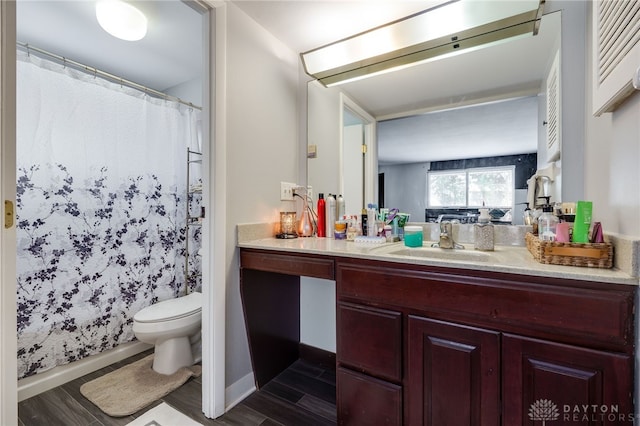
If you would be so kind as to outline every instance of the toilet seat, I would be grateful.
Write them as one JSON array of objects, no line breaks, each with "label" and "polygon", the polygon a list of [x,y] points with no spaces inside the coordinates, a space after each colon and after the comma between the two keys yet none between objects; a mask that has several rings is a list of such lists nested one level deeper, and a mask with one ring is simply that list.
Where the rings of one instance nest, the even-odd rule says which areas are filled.
[{"label": "toilet seat", "polygon": [[134,315],[134,321],[140,323],[151,323],[171,321],[201,313],[202,303],[202,295],[198,292],[193,292],[188,295],[174,299],[165,300],[145,308]]}]

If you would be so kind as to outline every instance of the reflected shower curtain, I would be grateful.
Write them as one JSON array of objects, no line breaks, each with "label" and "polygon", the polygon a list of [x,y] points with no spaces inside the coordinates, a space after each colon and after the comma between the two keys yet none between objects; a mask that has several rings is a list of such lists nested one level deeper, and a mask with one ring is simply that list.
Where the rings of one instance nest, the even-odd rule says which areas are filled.
[{"label": "reflected shower curtain", "polygon": [[[17,226],[18,374],[21,378],[113,348],[135,338],[131,328],[133,314],[152,303],[184,294],[185,224],[187,199],[186,148],[198,149],[197,128],[199,112],[174,102],[150,98],[142,93],[18,51],[17,76]],[[197,232],[189,244],[195,252],[201,246]],[[199,269],[199,258],[194,257],[190,269]],[[190,287],[199,288],[200,280],[190,280]],[[191,169],[192,174],[197,176],[200,171]]]}]

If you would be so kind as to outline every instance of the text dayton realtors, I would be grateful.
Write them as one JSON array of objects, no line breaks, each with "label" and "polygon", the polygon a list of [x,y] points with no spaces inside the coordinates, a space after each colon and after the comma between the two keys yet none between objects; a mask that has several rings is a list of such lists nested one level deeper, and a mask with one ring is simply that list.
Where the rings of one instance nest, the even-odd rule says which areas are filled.
[{"label": "text dayton realtors", "polygon": [[563,405],[562,409],[563,415],[563,421],[582,422],[588,421],[593,422],[633,422],[635,418],[633,413],[620,413],[619,406],[617,405],[600,405],[592,404],[590,405]]}]

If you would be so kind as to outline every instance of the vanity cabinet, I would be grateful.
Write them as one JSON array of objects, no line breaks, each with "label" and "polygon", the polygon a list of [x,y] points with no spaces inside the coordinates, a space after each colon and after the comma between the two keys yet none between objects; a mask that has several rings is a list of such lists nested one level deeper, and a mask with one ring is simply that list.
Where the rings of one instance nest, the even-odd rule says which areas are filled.
[{"label": "vanity cabinet", "polygon": [[[538,400],[550,400],[558,410],[557,424],[563,424],[564,410],[587,405],[609,406],[628,416],[633,412],[633,306],[635,287],[630,286],[447,268],[391,264],[361,260],[340,260],[336,262],[338,347],[337,352],[338,423],[343,424],[469,425],[506,425],[534,424],[529,410]],[[377,400],[388,394],[392,404],[366,403]],[[622,421],[609,421],[605,424],[629,424]]]},{"label": "vanity cabinet", "polygon": [[[501,272],[323,255],[291,253],[243,248],[241,252],[241,292],[256,383],[259,388],[292,363],[299,356],[299,275],[336,280],[336,372],[338,425],[457,425],[502,426],[549,424],[558,425],[593,424],[628,425],[633,414],[634,342],[634,308],[637,286]],[[543,410],[531,411],[543,403]]]}]

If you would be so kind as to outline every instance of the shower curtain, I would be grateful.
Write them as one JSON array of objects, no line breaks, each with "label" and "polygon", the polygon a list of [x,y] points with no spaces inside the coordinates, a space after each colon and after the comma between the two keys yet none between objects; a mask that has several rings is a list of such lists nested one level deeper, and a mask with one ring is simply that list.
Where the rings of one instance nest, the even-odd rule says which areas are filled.
[{"label": "shower curtain", "polygon": [[[155,302],[183,295],[187,204],[197,213],[199,200],[187,194],[187,148],[198,150],[199,111],[175,102],[160,100],[82,72],[19,51],[17,67],[17,250],[18,374],[21,378],[110,349],[133,339],[132,317],[141,309]],[[190,226],[190,251],[197,252],[200,246],[199,229]],[[199,255],[189,255],[190,271],[200,270]],[[192,186],[198,184],[200,170],[191,165]],[[200,289],[200,281],[196,274],[189,282],[191,289]]]}]

